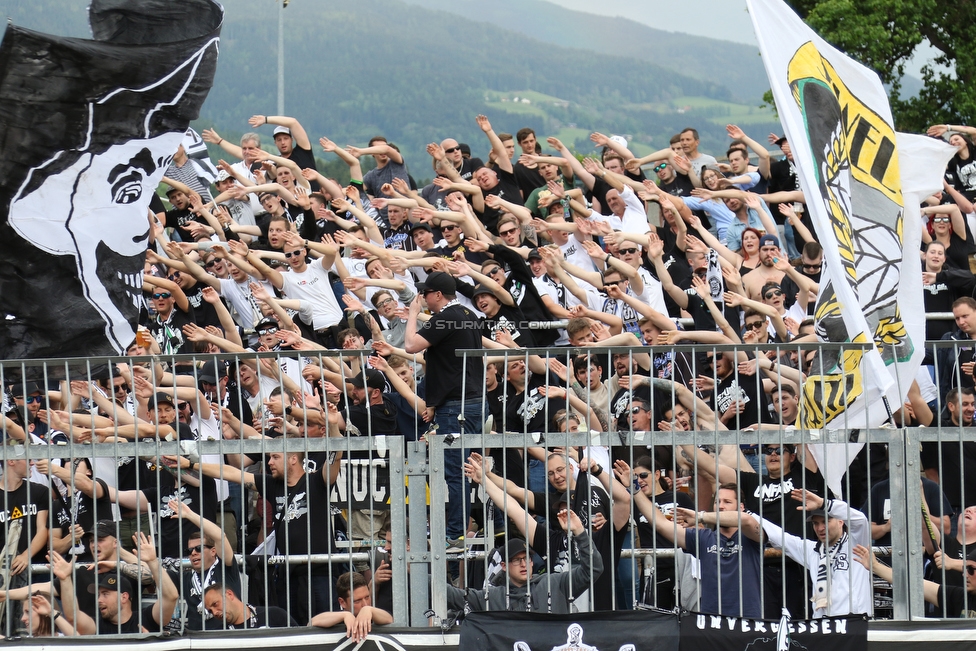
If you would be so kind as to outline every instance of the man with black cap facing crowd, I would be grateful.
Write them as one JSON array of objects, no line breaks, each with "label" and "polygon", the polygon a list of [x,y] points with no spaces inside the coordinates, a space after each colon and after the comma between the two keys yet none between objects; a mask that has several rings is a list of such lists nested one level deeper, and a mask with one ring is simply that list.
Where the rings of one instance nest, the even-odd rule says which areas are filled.
[{"label": "man with black cap facing crowd", "polygon": [[447,602],[449,608],[468,611],[496,611],[539,612],[557,614],[570,613],[572,601],[589,588],[591,579],[595,582],[603,572],[604,566],[602,555],[591,551],[590,538],[575,512],[564,509],[557,514],[560,526],[572,536],[578,554],[573,557],[571,571],[533,576],[533,565],[525,539],[511,539],[505,547],[505,559],[502,565],[503,571],[498,574],[493,585],[483,590],[463,590],[447,585]]},{"label": "man with black cap facing crowd", "polygon": [[[410,354],[425,353],[427,386],[426,403],[434,412],[434,421],[441,435],[456,435],[458,430],[481,433],[484,410],[484,365],[480,358],[458,357],[455,350],[482,349],[482,333],[480,320],[474,312],[458,303],[456,295],[457,287],[455,279],[447,273],[434,271],[417,287],[419,294],[409,306],[404,349]],[[462,538],[466,522],[465,481],[463,471],[464,452],[460,441],[445,449],[445,475],[449,496],[446,528],[448,541]],[[419,329],[418,316],[422,308],[422,299],[433,314]]]},{"label": "man with black cap facing crowd", "polygon": [[88,587],[89,592],[97,594],[98,616],[94,618],[78,607],[73,584],[73,564],[52,550],[49,555],[52,570],[60,582],[64,615],[75,627],[79,634],[88,635],[99,633],[136,633],[160,631],[172,618],[179,596],[176,586],[162,567],[151,540],[141,533],[137,537],[138,547],[132,551],[147,565],[154,581],[160,590],[157,601],[140,608],[137,592],[128,578],[111,572],[100,574],[97,583]]}]

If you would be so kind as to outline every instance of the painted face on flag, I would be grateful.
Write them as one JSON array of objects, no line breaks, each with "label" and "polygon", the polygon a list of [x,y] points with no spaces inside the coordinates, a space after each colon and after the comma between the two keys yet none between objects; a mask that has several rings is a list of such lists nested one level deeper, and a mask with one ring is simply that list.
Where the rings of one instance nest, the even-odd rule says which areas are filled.
[{"label": "painted face on flag", "polygon": [[[10,202],[8,221],[17,233],[43,252],[58,256],[73,256],[84,298],[104,320],[106,340],[121,354],[135,337],[135,325],[142,302],[142,273],[151,229],[148,208],[149,201],[184,138],[184,130],[171,130],[163,113],[179,102],[195,80],[203,60],[214,55],[212,42],[181,61],[163,77],[138,89],[118,88],[89,104],[87,125],[83,122],[79,148],[54,152],[51,158],[31,169]],[[137,127],[127,133],[118,127],[120,115]]]},{"label": "painted face on flag", "polygon": [[135,140],[113,146],[101,154],[84,154],[71,166],[57,174],[48,176],[38,188],[25,196],[17,196],[10,205],[9,222],[21,236],[48,253],[74,256],[87,299],[105,318],[107,337],[124,348],[135,335],[129,319],[137,314],[142,301],[142,272],[150,230],[147,205],[183,134],[167,134],[153,139]]}]

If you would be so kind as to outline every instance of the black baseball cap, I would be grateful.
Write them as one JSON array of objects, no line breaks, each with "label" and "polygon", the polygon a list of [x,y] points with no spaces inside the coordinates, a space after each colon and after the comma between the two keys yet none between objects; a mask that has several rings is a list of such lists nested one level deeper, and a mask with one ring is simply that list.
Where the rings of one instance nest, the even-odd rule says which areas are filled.
[{"label": "black baseball cap", "polygon": [[528,551],[526,541],[521,539],[512,539],[507,543],[505,553],[505,560],[510,561],[515,556],[523,553],[528,555]]},{"label": "black baseball cap", "polygon": [[383,389],[386,385],[385,377],[382,373],[374,369],[364,369],[365,379],[363,374],[356,375],[349,379],[349,383],[355,387],[362,388]]},{"label": "black baseball cap", "polygon": [[89,593],[96,594],[99,589],[106,589],[123,593],[128,593],[131,601],[135,594],[131,583],[127,577],[108,572],[100,575],[97,584],[90,585],[88,588]]},{"label": "black baseball cap", "polygon": [[474,289],[471,298],[473,299],[478,296],[482,294],[486,294],[494,296],[494,292],[490,288],[483,284],[478,284]]},{"label": "black baseball cap", "polygon": [[37,382],[30,381],[25,383],[19,382],[14,383],[13,388],[11,393],[14,398],[21,398],[36,393],[43,392]]},{"label": "black baseball cap", "polygon": [[148,406],[151,409],[155,409],[161,403],[167,403],[176,408],[176,401],[172,396],[162,392],[157,392],[150,400]]},{"label": "black baseball cap", "polygon": [[781,146],[782,144],[788,140],[786,135],[785,135],[778,137],[774,142],[777,146]]},{"label": "black baseball cap", "polygon": [[220,379],[227,377],[227,366],[225,362],[221,361],[208,361],[202,368],[198,376],[198,381],[210,384],[217,384]]},{"label": "black baseball cap", "polygon": [[429,232],[433,232],[431,227],[428,223],[424,222],[418,222],[420,223],[413,224],[410,229],[410,234],[412,234],[418,230],[425,230]]},{"label": "black baseball cap", "polygon": [[535,259],[542,260],[543,258],[541,254],[537,248],[533,248],[528,252],[527,259],[530,260]]},{"label": "black baseball cap", "polygon": [[281,327],[277,319],[273,317],[263,317],[255,326],[255,331],[258,332],[272,327],[277,328]]},{"label": "black baseball cap", "polygon": [[111,520],[104,519],[96,522],[89,533],[93,535],[97,539],[108,537],[116,537],[118,532],[117,527],[117,523]]},{"label": "black baseball cap", "polygon": [[452,295],[456,293],[457,286],[454,277],[445,272],[435,271],[428,275],[425,281],[417,284],[418,291],[422,294],[428,292],[439,291],[443,293]]}]

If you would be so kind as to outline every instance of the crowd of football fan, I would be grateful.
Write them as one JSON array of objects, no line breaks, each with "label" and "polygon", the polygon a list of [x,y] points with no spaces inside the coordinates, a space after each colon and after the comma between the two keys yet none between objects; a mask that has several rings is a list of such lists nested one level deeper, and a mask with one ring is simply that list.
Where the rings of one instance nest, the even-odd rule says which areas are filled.
[{"label": "crowd of football fan", "polygon": [[[872,573],[891,581],[891,570],[870,548],[891,543],[891,504],[885,445],[868,445],[849,464],[841,500],[826,489],[812,451],[794,445],[653,445],[643,431],[780,429],[795,427],[803,379],[819,358],[786,343],[816,342],[812,316],[824,262],[786,138],[770,134],[782,157],[731,124],[723,162],[700,151],[698,133],[691,127],[674,136],[668,148],[637,158],[623,137],[593,133],[594,155],[580,159],[555,137],[540,143],[532,129],[496,134],[485,115],[475,118],[489,146],[486,163],[451,137],[427,146],[435,178],[419,188],[396,145],[377,135],[363,148],[319,140],[322,151],[347,163],[351,182],[345,187],[317,172],[309,137],[296,118],[258,115],[248,120],[253,129],[272,132],[276,153],[266,152],[256,130],[233,143],[207,129],[202,139],[226,153],[213,180],[182,145],[164,178],[168,206],[155,196],[148,215],[154,236],[145,262],[143,324],[128,354],[158,358],[114,365],[101,379],[53,382],[30,376],[3,387],[4,458],[0,534],[7,590],[0,593],[4,634],[56,635],[340,624],[357,640],[393,616],[390,512],[352,508],[335,495],[341,467],[364,453],[306,452],[27,461],[23,445],[126,441],[402,436],[415,443],[428,433],[541,432],[538,445],[489,450],[448,449],[445,455],[447,541],[416,541],[448,553],[448,607],[457,612],[500,609],[558,613],[653,606],[748,617],[815,617],[875,612]],[[925,309],[956,318],[928,323],[927,339],[976,340],[975,128],[939,124],[928,131],[959,149],[946,171],[944,190],[925,201],[922,260]],[[922,485],[927,576],[925,598],[937,616],[966,616],[976,587],[976,480],[976,442],[922,445]],[[893,424],[971,428],[974,415],[974,346],[931,351]],[[560,432],[634,432],[631,447],[553,447]],[[333,554],[340,561],[267,565],[257,551],[273,555]],[[707,352],[708,345],[784,344],[778,352]],[[617,354],[577,354],[592,345],[625,347]],[[358,542],[372,550],[366,563],[347,560]],[[455,350],[494,348],[485,358],[460,358]],[[519,348],[550,348],[548,355],[520,354]],[[277,351],[277,358],[248,356],[252,351]],[[239,353],[231,364],[210,353]],[[770,547],[784,554],[764,563]],[[364,156],[376,163],[363,175]]]}]

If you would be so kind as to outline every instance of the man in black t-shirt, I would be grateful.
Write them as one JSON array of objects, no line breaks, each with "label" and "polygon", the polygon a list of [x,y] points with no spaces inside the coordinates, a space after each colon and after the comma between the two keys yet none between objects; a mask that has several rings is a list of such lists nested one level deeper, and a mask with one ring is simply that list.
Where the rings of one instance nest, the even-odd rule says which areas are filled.
[{"label": "man in black t-shirt", "polygon": [[[0,493],[0,550],[11,555],[9,582],[4,588],[16,588],[28,585],[29,573],[27,569],[31,563],[44,562],[44,553],[47,548],[48,536],[47,522],[51,499],[49,490],[39,484],[28,481],[29,468],[23,447],[10,438],[4,454],[2,485]],[[21,602],[12,602],[12,607],[7,612],[8,621],[12,624],[19,619]],[[11,540],[9,549],[7,537],[9,528],[20,524],[19,540]],[[12,625],[8,629],[14,631],[16,626]]]},{"label": "man in black t-shirt", "polygon": [[[496,162],[495,168],[482,167],[474,172],[473,180],[482,190],[485,196],[493,195],[503,200],[516,205],[523,205],[522,197],[519,186],[513,171],[513,166],[501,141],[492,129],[487,117],[479,115],[477,119],[478,124],[487,137],[492,147],[492,152],[495,156]],[[497,223],[502,211],[486,205],[483,212],[479,217],[489,232],[497,235]]]},{"label": "man in black t-shirt", "polygon": [[499,330],[505,330],[519,347],[530,348],[535,345],[533,333],[527,328],[527,320],[518,305],[507,305],[503,303],[492,289],[484,285],[479,285],[474,288],[471,298],[478,309],[485,315],[482,321],[484,335],[496,341],[496,335]]},{"label": "man in black t-shirt", "polygon": [[[741,472],[739,481],[742,498],[747,510],[781,527],[787,532],[801,538],[815,536],[812,526],[807,523],[807,514],[797,508],[804,504],[792,497],[792,490],[803,489],[819,495],[826,495],[826,487],[808,451],[804,454],[808,466],[798,460],[795,446],[788,444],[782,446],[770,444],[763,446],[766,473],[761,476],[753,472]],[[778,563],[767,566],[764,578],[766,617],[774,617],[785,606],[802,618],[808,605],[809,590],[805,582],[805,569],[787,558],[782,565]],[[786,587],[786,601],[782,601],[783,583]]]},{"label": "man in black t-shirt", "polygon": [[298,623],[283,609],[276,607],[259,607],[243,603],[232,590],[218,583],[214,583],[206,588],[204,596],[204,605],[212,616],[206,623],[207,630],[272,628],[279,627],[297,627]]},{"label": "man in black t-shirt", "polygon": [[[314,156],[311,150],[311,143],[305,130],[296,118],[285,116],[266,116],[254,115],[249,120],[250,126],[254,128],[269,124],[276,125],[273,134],[273,139],[281,157],[291,160],[302,169],[316,169]],[[320,188],[314,179],[310,184],[313,192]]]},{"label": "man in black t-shirt", "polygon": [[[196,468],[207,477],[225,479],[259,492],[274,508],[274,531],[278,554],[329,554],[339,552],[338,542],[349,540],[346,523],[337,505],[331,502],[329,493],[337,477],[342,454],[337,452],[331,464],[321,466],[313,473],[307,472],[304,453],[268,453],[268,474],[243,472],[229,465],[192,463],[184,457],[178,459],[180,469]],[[332,609],[338,604],[334,589],[335,581],[342,572],[349,571],[348,563],[337,562],[332,564],[316,564],[312,566],[310,580],[308,566],[296,565],[288,572],[278,572],[276,587],[280,601],[290,598],[292,615],[298,620],[307,622],[312,615]],[[338,423],[338,413],[331,408],[328,415],[330,429]]]},{"label": "man in black t-shirt", "polygon": [[[467,431],[481,432],[484,410],[484,364],[481,358],[457,357],[455,350],[482,349],[482,330],[478,317],[473,311],[459,304],[456,297],[457,287],[455,279],[445,272],[433,272],[417,286],[419,294],[410,304],[405,335],[405,349],[410,355],[426,351],[426,403],[435,409],[434,421],[439,427],[439,434],[444,435]],[[448,485],[447,539],[457,539],[463,536],[466,522],[466,483],[464,478],[462,441],[445,450],[445,479]],[[418,319],[423,300],[434,315],[418,330]]]}]

